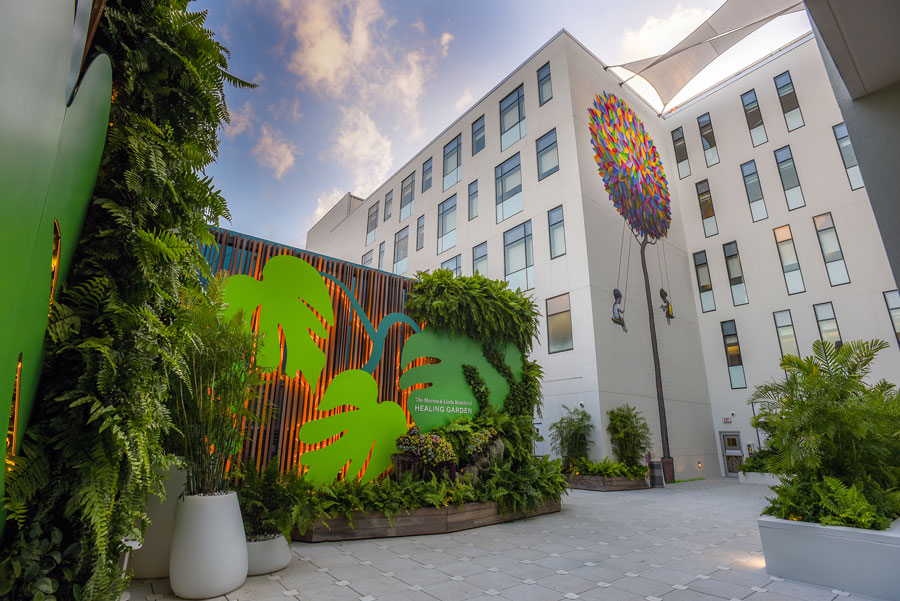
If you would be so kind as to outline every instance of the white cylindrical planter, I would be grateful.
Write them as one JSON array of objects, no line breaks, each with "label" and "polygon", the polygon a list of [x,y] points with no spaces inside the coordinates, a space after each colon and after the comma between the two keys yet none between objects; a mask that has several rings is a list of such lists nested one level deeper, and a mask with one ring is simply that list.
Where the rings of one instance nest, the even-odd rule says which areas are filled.
[{"label": "white cylindrical planter", "polygon": [[288,566],[291,560],[292,555],[287,541],[283,535],[279,534],[273,538],[257,541],[247,541],[248,557],[248,575],[252,576],[266,574],[280,570]]},{"label": "white cylindrical planter", "polygon": [[146,530],[142,547],[132,553],[131,563],[133,571],[133,577],[141,579],[164,578],[169,576],[170,551],[177,499],[184,491],[186,476],[182,469],[172,467],[167,473],[164,485],[166,497],[164,503],[156,495],[149,495],[146,509],[150,524]]},{"label": "white cylindrical planter", "polygon": [[180,597],[188,599],[204,599],[223,595],[236,589],[245,582],[248,571],[247,544],[238,500],[234,491],[223,494],[185,496],[177,502],[170,558],[170,582],[173,592]]}]

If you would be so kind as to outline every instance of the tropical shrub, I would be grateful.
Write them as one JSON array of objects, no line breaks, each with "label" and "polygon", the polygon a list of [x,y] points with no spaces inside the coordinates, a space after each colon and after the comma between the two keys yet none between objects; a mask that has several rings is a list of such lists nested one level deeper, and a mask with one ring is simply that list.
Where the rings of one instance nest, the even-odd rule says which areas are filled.
[{"label": "tropical shrub", "polygon": [[44,373],[31,424],[7,479],[6,506],[10,515],[0,546],[0,597],[16,599],[117,599],[128,583],[116,565],[126,537],[139,539],[147,521],[144,509],[148,493],[162,491],[161,476],[169,460],[161,441],[171,422],[166,407],[171,373],[179,368],[183,341],[177,318],[186,289],[196,288],[206,264],[200,252],[201,242],[210,242],[209,225],[229,217],[225,200],[203,170],[217,155],[217,131],[228,119],[224,85],[248,85],[227,73],[227,51],[205,26],[205,13],[189,12],[187,0],[151,1],[107,0],[90,54],[102,51],[110,55],[113,73],[113,94],[108,133],[92,201],[67,280],[51,312]]},{"label": "tropical shrub", "polygon": [[838,349],[831,343],[818,341],[813,342],[813,356],[803,358],[785,355],[780,366],[785,370],[784,379],[757,387],[749,401],[758,403],[757,414],[752,423],[764,427],[769,434],[770,454],[765,457],[765,471],[784,475],[780,485],[772,488],[776,495],[763,513],[781,518],[818,522],[824,524],[884,529],[900,514],[900,427],[900,397],[895,386],[884,381],[870,384],[866,381],[877,353],[889,346],[884,341],[849,341]]},{"label": "tropical shrub", "polygon": [[550,429],[551,447],[562,459],[562,464],[568,467],[580,459],[586,458],[590,441],[590,436],[594,428],[589,413],[580,408],[571,409],[563,404],[563,409],[566,413],[556,422],[551,425]]},{"label": "tropical shrub", "polygon": [[406,435],[397,438],[397,450],[402,453],[406,453],[414,457],[426,465],[435,466],[456,460],[456,455],[452,446],[443,436],[434,433],[420,434],[417,427],[413,426]]},{"label": "tropical shrub", "polygon": [[279,472],[277,458],[272,458],[266,468],[260,474],[253,465],[244,471],[240,487],[237,490],[247,540],[263,540],[279,534],[283,535],[289,540],[294,524],[294,508],[301,499],[298,494],[297,477],[293,472],[289,472],[282,477]]},{"label": "tropical shrub", "polygon": [[613,461],[606,457],[602,461],[595,462],[585,459],[577,459],[570,467],[570,473],[576,475],[598,476],[603,477],[623,477],[633,479],[644,479],[648,474],[648,465],[630,465],[617,461]]},{"label": "tropical shrub", "polygon": [[608,424],[606,429],[609,434],[613,453],[621,462],[631,466],[641,466],[644,462],[644,453],[649,450],[651,446],[650,429],[643,415],[635,408],[626,404],[611,410],[607,411]]},{"label": "tropical shrub", "polygon": [[739,468],[740,471],[745,473],[750,472],[767,472],[769,460],[774,453],[774,449],[767,447],[758,451],[745,460]]}]

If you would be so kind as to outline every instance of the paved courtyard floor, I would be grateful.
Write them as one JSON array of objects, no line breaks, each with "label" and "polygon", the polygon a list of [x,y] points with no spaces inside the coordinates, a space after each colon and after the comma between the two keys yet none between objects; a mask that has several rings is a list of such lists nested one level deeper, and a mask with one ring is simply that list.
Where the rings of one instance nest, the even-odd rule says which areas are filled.
[{"label": "paved courtyard floor", "polygon": [[[572,599],[614,601],[715,601],[741,599],[752,601],[829,601],[835,599],[867,599],[859,595],[768,577],[756,522],[769,488],[720,479],[677,484],[664,489],[605,493],[573,490],[563,501],[561,513],[450,534],[335,543],[292,543],[294,558],[291,565],[276,574],[249,578],[241,588],[215,601],[497,601],[558,601]],[[167,581],[135,581],[130,588],[133,601],[175,600]]]}]

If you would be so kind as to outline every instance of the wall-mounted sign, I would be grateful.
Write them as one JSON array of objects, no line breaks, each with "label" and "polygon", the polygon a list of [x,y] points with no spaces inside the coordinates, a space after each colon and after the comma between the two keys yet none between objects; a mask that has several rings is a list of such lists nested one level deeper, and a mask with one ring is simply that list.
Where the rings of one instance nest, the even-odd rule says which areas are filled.
[{"label": "wall-mounted sign", "polygon": [[728,424],[732,423],[732,418],[730,417],[723,417],[722,420],[722,422]]}]

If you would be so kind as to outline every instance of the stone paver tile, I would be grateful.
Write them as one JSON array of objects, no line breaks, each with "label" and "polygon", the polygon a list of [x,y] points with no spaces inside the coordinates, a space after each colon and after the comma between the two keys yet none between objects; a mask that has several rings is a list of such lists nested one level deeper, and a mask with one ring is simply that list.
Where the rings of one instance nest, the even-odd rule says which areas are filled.
[{"label": "stone paver tile", "polygon": [[408,590],[408,584],[402,581],[392,577],[379,576],[379,577],[352,581],[349,586],[361,596],[370,595],[378,598],[391,596],[390,594],[401,592]]},{"label": "stone paver tile", "polygon": [[416,585],[425,586],[440,582],[450,580],[447,574],[436,569],[427,569],[423,567],[397,572],[396,571],[394,577],[404,582],[409,585]]},{"label": "stone paver tile", "polygon": [[570,592],[578,594],[595,587],[595,583],[589,580],[570,574],[561,575],[555,573],[554,575],[543,578],[538,581],[540,585],[564,594]]},{"label": "stone paver tile", "polygon": [[464,601],[483,594],[483,589],[465,581],[458,581],[449,580],[426,586],[423,590],[430,595],[442,601]]},{"label": "stone paver tile", "polygon": [[346,565],[338,566],[333,568],[329,567],[329,573],[337,580],[347,580],[354,581],[378,577],[382,575],[385,570],[369,565],[361,565],[357,563],[354,565]]},{"label": "stone paver tile", "polygon": [[722,601],[722,597],[715,596],[691,590],[673,590],[661,597],[663,601]]},{"label": "stone paver tile", "polygon": [[520,564],[503,570],[504,573],[520,579],[529,579],[538,580],[556,573],[552,570],[535,564]]},{"label": "stone paver tile", "polygon": [[645,596],[615,588],[602,588],[598,587],[581,593],[581,598],[585,600],[594,601],[645,601]]},{"label": "stone paver tile", "polygon": [[130,585],[128,590],[131,594],[132,601],[145,601],[147,597],[154,594],[150,582],[144,582],[133,580]]},{"label": "stone paver tile", "polygon": [[501,591],[520,584],[522,580],[511,575],[501,572],[493,572],[485,571],[465,578],[465,581],[484,590],[494,590]]},{"label": "stone paver tile", "polygon": [[791,597],[771,592],[754,592],[753,594],[745,598],[745,601],[798,601],[795,597]]},{"label": "stone paver tile", "polygon": [[461,576],[466,577],[486,571],[487,567],[474,561],[464,562],[458,560],[451,563],[447,563],[436,566],[436,569],[451,576]]},{"label": "stone paver tile", "polygon": [[159,579],[155,580],[150,584],[154,594],[159,594],[171,596],[173,595],[172,589],[168,579],[167,578],[163,579]]},{"label": "stone paver tile", "polygon": [[473,559],[472,562],[486,567],[505,568],[520,564],[519,560],[501,555],[484,555]]},{"label": "stone paver tile", "polygon": [[373,560],[372,566],[383,572],[387,571],[398,572],[421,567],[422,565],[412,559],[406,559],[397,557],[396,555],[391,554],[380,559]]},{"label": "stone paver tile", "polygon": [[570,574],[595,582],[606,582],[610,583],[625,577],[624,572],[601,566],[584,566],[571,571]]},{"label": "stone paver tile", "polygon": [[559,601],[562,597],[559,592],[544,587],[539,584],[521,584],[505,590],[501,592],[501,596],[505,599],[512,601]]},{"label": "stone paver tile", "polygon": [[250,576],[245,581],[237,590],[227,594],[229,601],[255,601],[258,599],[280,595],[286,590],[279,580],[269,580],[264,576]]},{"label": "stone paver tile", "polygon": [[832,588],[819,587],[809,584],[805,584],[789,581],[770,581],[765,587],[772,593],[795,598],[804,601],[830,601],[838,595],[832,591]]},{"label": "stone paver tile", "polygon": [[[332,585],[327,588],[322,588],[318,587],[314,588],[299,587],[293,590],[299,590],[297,598],[306,601],[358,601],[360,594],[349,587],[343,586]],[[282,597],[283,600],[290,601],[292,597]]]},{"label": "stone paver tile", "polygon": [[536,565],[556,571],[560,569],[570,571],[583,566],[585,562],[561,556],[555,557],[549,556],[533,562]]},{"label": "stone paver tile", "polygon": [[425,553],[411,556],[412,559],[422,564],[440,565],[445,563],[456,562],[458,558],[449,554],[441,552],[430,551]]},{"label": "stone paver tile", "polygon": [[285,570],[280,581],[285,588],[290,589],[296,588],[300,589],[313,588],[321,588],[329,586],[337,579],[328,573],[319,572],[297,571],[289,571]]},{"label": "stone paver tile", "polygon": [[505,552],[504,556],[519,560],[531,560],[533,561],[547,556],[548,554],[538,550],[529,548],[518,548]]},{"label": "stone paver tile", "polygon": [[688,585],[690,591],[696,591],[728,599],[742,599],[754,593],[752,588],[720,580],[711,579],[697,579]]},{"label": "stone paver tile", "polygon": [[628,577],[622,578],[612,583],[613,587],[646,596],[655,596],[660,597],[664,594],[672,590],[670,585],[638,576],[639,577]]},{"label": "stone paver tile", "polygon": [[659,581],[669,585],[678,584],[686,584],[696,579],[696,575],[669,568],[665,566],[657,568],[651,567],[641,572],[641,576],[653,580]]}]

